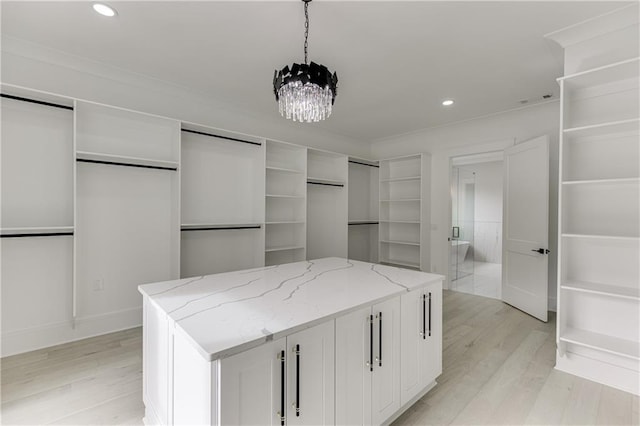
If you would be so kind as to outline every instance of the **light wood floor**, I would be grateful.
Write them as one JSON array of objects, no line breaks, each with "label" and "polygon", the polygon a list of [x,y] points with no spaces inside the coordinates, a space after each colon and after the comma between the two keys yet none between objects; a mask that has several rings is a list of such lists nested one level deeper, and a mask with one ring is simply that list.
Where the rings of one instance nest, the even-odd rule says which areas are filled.
[{"label": "light wood floor", "polygon": [[[639,399],[635,396],[554,370],[555,356],[555,319],[545,324],[497,300],[467,294],[445,291],[444,302],[443,373],[439,378],[437,386],[396,421],[395,425],[458,424],[536,424],[541,425],[564,424],[639,424]],[[1,372],[1,411],[3,424],[140,424],[143,416],[141,357],[141,328],[129,330],[2,359]]]}]

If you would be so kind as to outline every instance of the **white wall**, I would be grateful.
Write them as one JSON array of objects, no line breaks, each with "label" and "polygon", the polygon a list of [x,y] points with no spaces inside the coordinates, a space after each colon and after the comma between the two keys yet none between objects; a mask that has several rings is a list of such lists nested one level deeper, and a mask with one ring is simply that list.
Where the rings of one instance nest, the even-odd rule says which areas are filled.
[{"label": "white wall", "polygon": [[432,182],[431,211],[432,223],[431,272],[448,274],[448,247],[449,225],[451,216],[450,205],[450,170],[452,157],[502,150],[509,146],[545,134],[550,136],[550,184],[549,242],[551,253],[549,259],[549,308],[554,311],[556,305],[557,237],[558,142],[559,128],[559,102],[553,101],[449,125],[432,128],[391,138],[374,141],[372,145],[372,156],[377,159],[421,152],[432,153]]},{"label": "white wall", "polygon": [[274,99],[273,115],[265,116],[249,115],[240,108],[216,101],[214,96],[197,93],[186,88],[143,76],[21,40],[4,36],[2,40],[1,76],[4,83],[119,107],[213,127],[219,129],[294,143],[368,159],[370,152],[369,144],[322,130],[321,124],[296,123],[279,117]]}]

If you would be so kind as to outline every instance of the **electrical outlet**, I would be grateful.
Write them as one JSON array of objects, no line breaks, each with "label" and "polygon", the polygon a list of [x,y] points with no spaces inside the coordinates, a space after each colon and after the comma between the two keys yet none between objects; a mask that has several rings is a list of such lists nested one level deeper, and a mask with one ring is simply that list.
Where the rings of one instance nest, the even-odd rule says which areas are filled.
[{"label": "electrical outlet", "polygon": [[104,289],[104,280],[102,279],[95,279],[93,283],[93,290],[96,291],[103,291]]}]

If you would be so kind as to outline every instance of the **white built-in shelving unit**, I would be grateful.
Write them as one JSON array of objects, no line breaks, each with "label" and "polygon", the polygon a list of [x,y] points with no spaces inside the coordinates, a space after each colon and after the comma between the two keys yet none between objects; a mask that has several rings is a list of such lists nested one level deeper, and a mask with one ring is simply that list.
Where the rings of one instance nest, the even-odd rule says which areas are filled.
[{"label": "white built-in shelving unit", "polygon": [[263,265],[264,229],[264,140],[230,133],[183,122],[181,136],[181,277],[189,277],[249,268]]},{"label": "white built-in shelving unit", "polygon": [[347,186],[348,172],[348,157],[344,155],[308,148],[307,154],[307,259],[316,259],[330,256],[347,257],[348,253],[348,190]]},{"label": "white built-in shelving unit", "polygon": [[348,165],[348,255],[350,259],[372,262],[378,262],[378,252],[379,204],[378,200],[379,194],[379,166],[377,161],[373,161],[350,157]]},{"label": "white built-in shelving unit", "polygon": [[74,231],[73,186],[74,117],[72,100],[43,95],[23,99],[28,94],[3,87],[1,135],[1,236],[1,320],[3,344],[12,346],[19,350],[28,349],[45,337],[44,344],[53,342],[46,339],[46,334],[32,332],[52,324],[69,327],[72,322],[73,238]]},{"label": "white built-in shelving unit", "polygon": [[418,154],[380,161],[379,182],[379,259],[381,263],[396,265],[428,271],[430,267],[429,245],[430,225],[430,156],[426,154]]},{"label": "white built-in shelving unit", "polygon": [[2,356],[13,354],[140,325],[144,313],[137,287],[141,284],[229,271],[335,256],[428,269],[428,157],[423,154],[378,162],[293,144],[246,135],[164,117],[8,85],[2,85],[2,241]]},{"label": "white built-in shelving unit", "polygon": [[[640,61],[638,57],[638,10],[635,6],[550,35],[565,48],[565,76],[559,79],[561,87],[561,104],[559,218],[560,225],[559,248],[557,343],[557,368],[605,384],[638,394],[640,379],[640,128],[639,87]],[[625,52],[636,52],[634,57],[624,57]],[[612,51],[624,56],[611,58]],[[635,24],[627,21],[635,14]],[[617,19],[622,23],[620,29],[615,26]]]},{"label": "white built-in shelving unit", "polygon": [[141,314],[142,302],[136,286],[142,283],[179,278],[179,147],[180,125],[179,121],[93,103],[77,101],[75,106],[76,178],[75,188],[76,206],[74,317],[81,321],[85,318],[118,316],[135,318]]},{"label": "white built-in shelving unit", "polygon": [[265,180],[266,184],[265,203],[266,208],[264,260],[266,266],[305,260],[306,256],[306,185],[307,153],[305,147],[268,140],[266,144],[266,155]]}]

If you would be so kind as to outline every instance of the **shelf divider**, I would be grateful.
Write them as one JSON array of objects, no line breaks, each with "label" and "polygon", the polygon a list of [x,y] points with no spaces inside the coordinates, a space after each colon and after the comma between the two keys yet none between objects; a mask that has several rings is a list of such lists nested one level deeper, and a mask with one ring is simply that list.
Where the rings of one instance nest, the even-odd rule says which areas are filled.
[{"label": "shelf divider", "polygon": [[559,340],[565,342],[617,355],[629,358],[636,360],[640,359],[640,342],[632,341],[579,329],[568,327],[561,335]]},{"label": "shelf divider", "polygon": [[635,300],[640,300],[640,288],[634,288],[608,284],[579,281],[568,280],[561,285],[561,289],[572,291],[588,293]]}]

